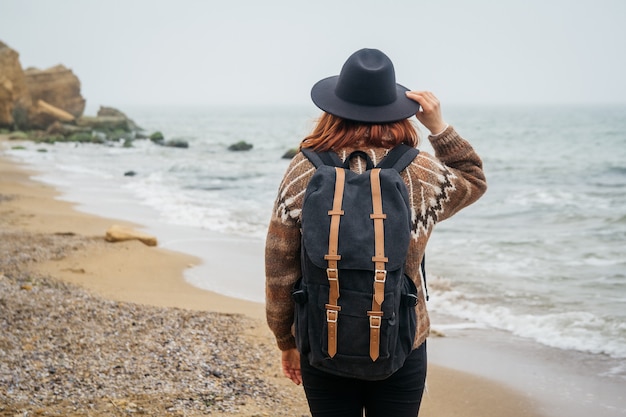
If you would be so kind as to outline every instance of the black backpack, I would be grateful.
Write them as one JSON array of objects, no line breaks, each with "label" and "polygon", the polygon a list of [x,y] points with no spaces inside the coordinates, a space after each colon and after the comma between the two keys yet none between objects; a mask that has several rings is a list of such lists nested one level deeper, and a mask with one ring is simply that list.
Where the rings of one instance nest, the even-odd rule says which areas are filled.
[{"label": "black backpack", "polygon": [[[302,210],[301,278],[294,287],[296,344],[302,355],[306,356],[311,365],[337,375],[369,380],[384,379],[400,368],[411,351],[417,326],[415,308],[418,299],[416,286],[403,270],[411,236],[411,212],[407,189],[399,173],[411,163],[420,151],[407,145],[398,145],[375,168],[368,155],[361,151],[353,152],[344,163],[334,152],[316,153],[309,149],[302,149],[303,153],[317,168],[306,189]],[[368,169],[360,175],[348,169],[351,159],[357,156],[364,158]]]}]

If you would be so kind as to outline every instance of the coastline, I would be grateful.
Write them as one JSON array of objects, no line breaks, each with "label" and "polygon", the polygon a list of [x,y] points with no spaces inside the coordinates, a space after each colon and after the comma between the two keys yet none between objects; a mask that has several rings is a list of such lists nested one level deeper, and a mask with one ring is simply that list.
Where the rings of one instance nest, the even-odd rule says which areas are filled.
[{"label": "coastline", "polygon": [[[0,201],[0,210],[4,219],[2,224],[16,231],[44,234],[72,234],[94,239],[97,243],[72,252],[66,257],[38,262],[32,265],[33,272],[82,287],[99,297],[124,303],[199,311],[210,311],[228,315],[242,314],[250,318],[254,324],[247,332],[253,344],[274,347],[271,335],[264,322],[262,304],[230,297],[195,287],[184,279],[185,270],[202,262],[198,257],[158,247],[152,248],[135,241],[110,244],[103,242],[104,231],[114,223],[142,229],[142,225],[86,214],[76,210],[75,205],[58,199],[59,193],[53,188],[30,179],[33,173],[0,154],[0,194],[12,197]],[[421,415],[442,417],[462,414],[466,416],[541,416],[535,404],[523,392],[517,392],[501,383],[473,374],[431,364]],[[290,398],[289,402],[280,404],[291,411],[285,415],[306,415],[307,410],[301,388],[295,386],[280,375],[279,351],[275,349],[265,361],[273,362],[269,369],[263,368],[261,377],[288,394],[280,399]],[[274,414],[276,404],[269,405],[247,398],[236,413],[228,412],[222,415],[252,415],[265,413]],[[229,273],[228,262],[216,262],[211,268],[221,268],[215,274]],[[216,239],[211,242],[218,256],[224,249]],[[262,253],[249,255],[262,257]]]}]

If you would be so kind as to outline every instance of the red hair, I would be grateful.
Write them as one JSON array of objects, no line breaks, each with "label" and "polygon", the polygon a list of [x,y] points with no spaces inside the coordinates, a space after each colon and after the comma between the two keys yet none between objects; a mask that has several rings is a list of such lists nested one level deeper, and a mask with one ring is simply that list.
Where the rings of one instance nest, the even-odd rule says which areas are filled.
[{"label": "red hair", "polygon": [[358,122],[341,118],[324,112],[319,119],[313,130],[300,144],[300,148],[311,148],[316,151],[337,150],[346,147],[356,147],[360,146],[373,147],[392,148],[401,143],[416,147],[419,141],[418,133],[415,126],[408,118],[395,122],[380,124]]}]

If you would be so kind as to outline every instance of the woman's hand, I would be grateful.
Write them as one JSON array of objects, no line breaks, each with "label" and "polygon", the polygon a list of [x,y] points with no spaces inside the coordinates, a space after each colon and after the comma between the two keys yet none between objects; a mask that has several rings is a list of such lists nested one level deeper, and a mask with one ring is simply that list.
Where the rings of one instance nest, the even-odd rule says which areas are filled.
[{"label": "woman's hand", "polygon": [[285,376],[292,380],[295,384],[300,385],[302,381],[300,363],[300,355],[297,349],[293,348],[282,352],[282,360],[281,360],[283,372]]},{"label": "woman's hand", "polygon": [[406,93],[407,97],[419,103],[421,108],[415,115],[418,120],[433,134],[440,134],[447,126],[443,119],[441,112],[440,103],[436,96],[433,93],[425,91],[408,91]]}]

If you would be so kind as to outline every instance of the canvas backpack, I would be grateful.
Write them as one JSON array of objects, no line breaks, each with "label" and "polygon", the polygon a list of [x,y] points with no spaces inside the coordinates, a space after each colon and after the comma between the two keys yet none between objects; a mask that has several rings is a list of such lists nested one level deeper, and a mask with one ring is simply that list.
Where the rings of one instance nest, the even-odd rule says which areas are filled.
[{"label": "canvas backpack", "polygon": [[[369,156],[361,151],[354,152],[343,162],[334,152],[316,153],[309,149],[302,149],[303,154],[317,167],[306,189],[302,209],[301,279],[296,283],[292,295],[295,302],[295,330],[297,347],[311,365],[336,375],[371,380],[384,379],[400,368],[411,351],[417,326],[415,308],[418,298],[415,283],[405,274],[404,267],[411,236],[411,213],[408,192],[400,174],[414,159],[420,151],[407,145],[398,145],[375,168]],[[350,160],[361,156],[366,162],[366,170],[360,174],[349,170]]]}]

